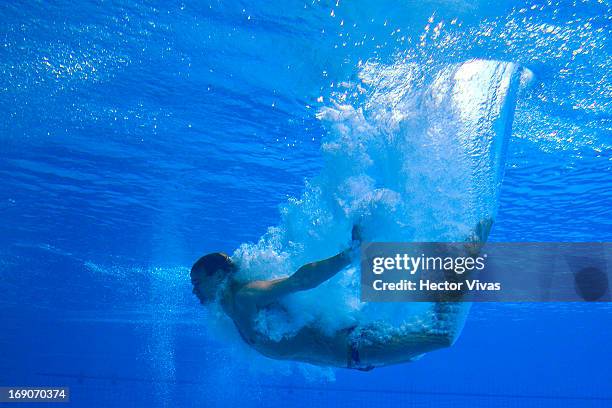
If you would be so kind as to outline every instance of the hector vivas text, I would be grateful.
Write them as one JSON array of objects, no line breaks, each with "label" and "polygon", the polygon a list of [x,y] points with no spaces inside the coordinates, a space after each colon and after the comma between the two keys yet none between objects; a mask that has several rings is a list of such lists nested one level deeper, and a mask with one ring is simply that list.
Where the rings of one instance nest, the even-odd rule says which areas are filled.
[{"label": "hector vivas text", "polygon": [[[372,288],[376,291],[500,291],[502,285],[498,282],[482,282],[477,279],[471,279],[467,278],[470,272],[481,271],[485,268],[485,261],[488,255],[460,257],[425,256],[425,254],[414,256],[399,253],[394,256],[379,256],[371,258],[371,272],[381,278],[372,280]],[[389,272],[402,273],[406,278],[398,281],[388,282],[383,279],[381,275]]]}]

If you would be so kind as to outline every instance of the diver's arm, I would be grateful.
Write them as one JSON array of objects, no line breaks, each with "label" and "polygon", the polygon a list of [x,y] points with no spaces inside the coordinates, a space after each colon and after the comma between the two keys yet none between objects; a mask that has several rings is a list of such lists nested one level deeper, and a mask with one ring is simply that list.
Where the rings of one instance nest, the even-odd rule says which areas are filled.
[{"label": "diver's arm", "polygon": [[273,302],[279,298],[295,292],[302,291],[314,288],[332,277],[346,266],[350,264],[350,254],[351,250],[346,250],[328,259],[307,264],[298,269],[294,274],[288,277],[267,281],[257,281],[249,283],[243,290],[245,295],[248,293],[258,306],[265,306]]},{"label": "diver's arm", "polygon": [[278,298],[295,292],[302,291],[314,288],[325,282],[351,263],[351,254],[354,248],[360,241],[360,233],[358,227],[354,227],[352,232],[353,244],[352,246],[336,255],[326,259],[306,264],[298,269],[295,273],[288,277],[269,281],[259,281],[253,282],[247,286],[257,298],[257,304],[262,305],[268,304]]},{"label": "diver's arm", "polygon": [[351,246],[347,249],[332,257],[319,261],[306,264],[297,270],[292,276],[288,278],[286,282],[292,286],[293,291],[300,291],[315,288],[332,277],[351,263],[351,254],[361,241],[361,231],[359,225],[354,225],[352,231],[352,239]]},{"label": "diver's arm", "polygon": [[294,291],[300,291],[315,288],[332,277],[351,263],[351,255],[352,249],[350,248],[332,257],[319,261],[306,264],[297,270],[292,276],[287,279],[292,282]]}]

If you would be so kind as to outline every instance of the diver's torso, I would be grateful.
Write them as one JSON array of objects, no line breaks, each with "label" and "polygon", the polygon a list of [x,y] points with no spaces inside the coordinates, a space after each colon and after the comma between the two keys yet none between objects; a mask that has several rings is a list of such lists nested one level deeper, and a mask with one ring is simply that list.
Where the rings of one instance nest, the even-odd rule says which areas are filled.
[{"label": "diver's torso", "polygon": [[304,326],[296,332],[283,336],[279,339],[273,339],[257,325],[259,314],[268,310],[272,310],[276,313],[289,313],[279,302],[274,302],[264,308],[256,306],[254,302],[249,302],[248,298],[238,296],[234,303],[234,312],[232,318],[237,329],[243,340],[253,348],[265,356],[276,359],[288,359],[306,362],[319,365],[328,365],[340,367],[346,367],[348,340],[348,330],[340,330],[330,335],[323,332],[320,328],[312,326]]}]

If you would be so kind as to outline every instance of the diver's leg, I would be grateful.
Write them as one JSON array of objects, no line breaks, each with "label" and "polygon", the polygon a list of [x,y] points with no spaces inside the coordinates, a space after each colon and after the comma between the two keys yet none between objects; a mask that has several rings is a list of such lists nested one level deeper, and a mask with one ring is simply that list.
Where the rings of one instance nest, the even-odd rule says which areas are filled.
[{"label": "diver's leg", "polygon": [[348,367],[362,370],[366,370],[371,368],[410,361],[425,353],[450,346],[454,343],[460,331],[457,322],[463,320],[456,317],[461,313],[462,304],[447,302],[435,304],[433,320],[431,324],[413,328],[400,328],[394,327],[384,322],[378,322],[356,327],[348,337],[349,344]]},{"label": "diver's leg", "polygon": [[[461,332],[468,308],[466,303],[451,301],[447,297],[441,301],[434,302],[430,324],[410,329],[394,327],[383,322],[378,322],[354,328],[349,336],[349,349],[348,364],[349,368],[364,369],[410,361],[424,353],[451,346],[456,340]],[[463,250],[472,256],[477,256],[487,239],[493,223],[493,219],[489,218],[479,222],[471,235],[467,238]],[[459,275],[453,272],[446,276],[450,281],[456,279]],[[463,296],[463,292],[452,297],[452,300],[460,300]]]}]

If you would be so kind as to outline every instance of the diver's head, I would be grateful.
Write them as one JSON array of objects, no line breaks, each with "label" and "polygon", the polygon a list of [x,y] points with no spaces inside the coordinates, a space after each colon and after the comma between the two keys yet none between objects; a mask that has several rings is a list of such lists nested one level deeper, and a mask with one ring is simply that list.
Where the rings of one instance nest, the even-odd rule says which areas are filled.
[{"label": "diver's head", "polygon": [[199,299],[202,304],[215,300],[216,295],[221,285],[232,275],[236,268],[229,256],[223,253],[212,253],[202,257],[195,262],[191,269],[190,275],[193,286],[193,292]]}]

